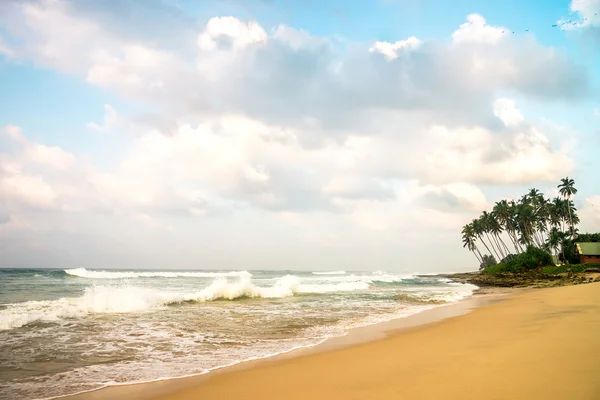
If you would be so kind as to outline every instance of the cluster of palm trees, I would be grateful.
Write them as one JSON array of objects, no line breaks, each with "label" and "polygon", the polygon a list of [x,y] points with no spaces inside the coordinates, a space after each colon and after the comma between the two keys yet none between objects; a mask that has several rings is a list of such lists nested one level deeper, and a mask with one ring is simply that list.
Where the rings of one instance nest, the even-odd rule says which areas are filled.
[{"label": "cluster of palm trees", "polygon": [[[577,193],[574,185],[574,180],[567,177],[562,179],[558,187],[561,196],[553,199],[548,199],[536,189],[532,189],[517,201],[510,201],[504,200],[498,201],[490,212],[484,210],[481,216],[463,227],[462,232],[463,247],[473,252],[481,265],[492,257],[496,260],[500,261],[512,254],[522,253],[528,246],[535,246],[555,254],[558,258],[559,248],[563,248],[563,261],[565,257],[564,252],[565,241],[573,240],[576,234],[575,226],[579,223],[577,211],[570,197]],[[482,255],[480,248],[478,244],[482,245],[488,253]]]}]

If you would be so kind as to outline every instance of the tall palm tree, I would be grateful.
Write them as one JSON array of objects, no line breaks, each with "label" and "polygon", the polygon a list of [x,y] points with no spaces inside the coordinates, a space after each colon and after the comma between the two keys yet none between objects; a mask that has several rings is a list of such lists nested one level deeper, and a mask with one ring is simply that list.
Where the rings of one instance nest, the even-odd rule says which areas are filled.
[{"label": "tall palm tree", "polygon": [[533,207],[529,204],[517,204],[517,223],[521,232],[522,242],[528,245],[532,244],[538,247],[542,246],[536,242],[536,238],[534,234],[534,227],[536,223],[536,216]]},{"label": "tall palm tree", "polygon": [[564,236],[564,233],[560,231],[555,227],[554,227],[550,230],[547,241],[546,243],[549,249],[554,251],[554,255],[558,258],[558,250]]},{"label": "tall palm tree", "polygon": [[510,252],[510,251],[500,236],[503,231],[503,228],[495,214],[493,212],[488,214],[488,225],[490,232],[496,243],[503,260]]},{"label": "tall palm tree", "polygon": [[573,179],[567,177],[561,179],[561,184],[558,185],[559,192],[568,202],[567,210],[568,209],[571,228],[571,239],[573,239],[574,232],[573,219],[572,221],[570,202],[570,197],[578,192],[574,185],[575,183]]},{"label": "tall palm tree", "polygon": [[[500,226],[503,227],[512,243],[515,248],[515,251],[518,252],[512,221],[512,215],[509,203],[505,199],[495,203],[494,208],[493,206],[492,214],[497,221]],[[504,245],[508,253],[510,253],[510,251],[506,245]]]},{"label": "tall palm tree", "polygon": [[523,249],[519,240],[518,241],[517,232],[519,228],[518,221],[518,210],[517,205],[513,200],[509,204],[509,210],[510,216],[507,223],[508,223],[509,229],[512,234],[515,245],[515,249],[519,252],[523,252]]},{"label": "tall palm tree", "polygon": [[483,263],[482,257],[477,248],[475,241],[476,241],[475,234],[473,228],[471,224],[468,224],[463,227],[462,232],[463,247],[467,247],[476,257],[480,265]]},{"label": "tall palm tree", "polygon": [[493,235],[491,238],[489,234],[493,231],[491,226],[492,222],[491,219],[491,215],[487,211],[483,211],[480,217],[480,222],[484,232],[491,246],[491,247],[495,254],[497,260],[501,260],[503,258],[497,248],[499,245],[493,239]]},{"label": "tall palm tree", "polygon": [[564,222],[567,216],[566,211],[564,204],[564,200],[558,197],[553,199],[552,204],[553,220],[557,227],[560,226],[562,231],[564,232]]},{"label": "tall palm tree", "polygon": [[490,255],[494,254],[492,252],[486,243],[483,239],[484,228],[480,220],[478,219],[474,219],[471,224],[475,236],[479,238],[484,246],[487,250],[489,255]]}]

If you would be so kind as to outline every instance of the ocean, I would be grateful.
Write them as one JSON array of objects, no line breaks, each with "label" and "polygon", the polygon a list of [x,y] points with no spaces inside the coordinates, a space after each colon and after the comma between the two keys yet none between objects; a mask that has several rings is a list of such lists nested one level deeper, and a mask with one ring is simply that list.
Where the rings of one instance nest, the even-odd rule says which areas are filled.
[{"label": "ocean", "polygon": [[472,285],[455,283],[443,278],[402,273],[331,271],[327,272],[273,271],[194,271],[91,270],[79,269],[0,269],[0,399],[34,399],[49,398],[96,389],[110,385],[148,381],[199,374],[252,359],[262,358],[321,343],[329,338],[344,335],[351,329],[407,316],[470,296],[476,288]]}]

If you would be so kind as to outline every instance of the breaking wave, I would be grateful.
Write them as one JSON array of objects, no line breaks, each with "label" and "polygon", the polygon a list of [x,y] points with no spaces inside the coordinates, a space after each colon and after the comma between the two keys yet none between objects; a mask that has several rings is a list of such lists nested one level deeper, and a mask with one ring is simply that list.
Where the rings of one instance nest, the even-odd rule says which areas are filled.
[{"label": "breaking wave", "polygon": [[135,278],[146,278],[159,277],[166,278],[187,277],[204,278],[227,277],[248,277],[253,276],[247,271],[212,272],[179,272],[175,271],[171,272],[163,271],[152,272],[132,271],[91,271],[84,268],[77,268],[73,269],[67,269],[63,271],[69,275],[86,278],[101,279],[112,279]]},{"label": "breaking wave", "polygon": [[0,330],[16,328],[38,321],[55,321],[66,318],[79,317],[95,313],[124,313],[139,312],[158,307],[187,302],[205,302],[217,300],[233,300],[243,298],[282,298],[304,293],[328,293],[361,290],[367,289],[370,285],[366,282],[345,282],[322,284],[301,283],[298,277],[292,275],[288,275],[278,279],[273,286],[258,286],[252,283],[249,276],[241,276],[239,280],[232,282],[222,276],[215,279],[209,286],[196,292],[186,293],[163,291],[146,287],[128,286],[111,286],[99,285],[86,288],[81,297],[42,301],[30,301],[22,303],[8,304],[0,312]]},{"label": "breaking wave", "polygon": [[346,271],[340,270],[338,271],[332,271],[316,272],[312,272],[312,274],[317,275],[342,275],[346,274]]}]

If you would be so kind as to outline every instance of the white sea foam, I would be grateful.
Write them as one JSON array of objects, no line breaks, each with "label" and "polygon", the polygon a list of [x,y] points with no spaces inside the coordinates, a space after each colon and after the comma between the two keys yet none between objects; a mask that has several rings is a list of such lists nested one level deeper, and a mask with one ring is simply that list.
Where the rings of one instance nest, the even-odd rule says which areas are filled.
[{"label": "white sea foam", "polygon": [[6,305],[6,309],[0,310],[0,330],[16,328],[37,321],[56,321],[60,319],[79,317],[95,313],[125,313],[138,312],[171,304],[187,302],[205,302],[222,299],[227,300],[232,300],[240,298],[281,298],[303,293],[332,293],[368,289],[369,283],[360,281],[318,284],[314,283],[302,283],[298,277],[291,275],[287,275],[280,278],[271,286],[258,286],[253,284],[249,276],[243,276],[233,281],[229,280],[225,277],[218,277],[207,287],[195,292],[171,292],[153,288],[124,285],[114,286],[97,285],[86,288],[84,293],[81,297],[42,301],[31,301]]},{"label": "white sea foam", "polygon": [[188,272],[166,271],[147,272],[139,271],[95,271],[87,270],[84,268],[76,268],[74,269],[67,269],[63,271],[70,275],[86,278],[99,279],[112,279],[135,278],[146,278],[161,277],[166,278],[187,277],[204,278],[227,277],[249,277],[253,275],[247,271],[210,272]]},{"label": "white sea foam", "polygon": [[346,271],[340,270],[338,271],[332,271],[316,272],[312,272],[312,274],[317,275],[342,275],[346,274]]},{"label": "white sea foam", "polygon": [[[0,363],[23,371],[23,379],[0,383],[9,398],[33,398],[42,396],[71,394],[108,385],[157,380],[202,373],[247,360],[265,357],[322,342],[330,337],[345,335],[349,329],[391,320],[440,306],[436,300],[454,302],[470,295],[476,287],[440,279],[385,272],[301,273],[283,276],[275,271],[261,271],[252,275],[243,271],[228,272],[116,271],[90,271],[78,269],[71,275],[93,273],[102,278],[77,279],[65,276],[50,282],[57,287],[45,293],[45,281],[30,299],[52,299],[59,287],[65,290],[61,299],[18,303],[20,295],[0,307],[0,337],[4,352],[0,352]],[[43,364],[38,365],[34,359],[59,353],[75,367],[46,374]],[[115,355],[125,357],[125,362],[89,364],[78,361],[112,359]],[[233,300],[241,298],[266,298],[270,300],[241,301],[234,303],[213,300]],[[426,301],[412,302],[397,298],[400,293]],[[35,357],[21,351],[23,346],[36,347]],[[154,277],[177,278],[173,279],[151,279]],[[38,368],[29,374],[27,368]],[[80,287],[80,294],[71,294]]]},{"label": "white sea foam", "polygon": [[390,283],[399,283],[404,280],[414,278],[414,276],[409,274],[402,275],[398,275],[386,273],[378,273],[376,274],[364,274],[356,275],[358,274],[342,275],[322,275],[306,277],[304,280],[318,282],[360,282],[373,283],[377,282]]}]

